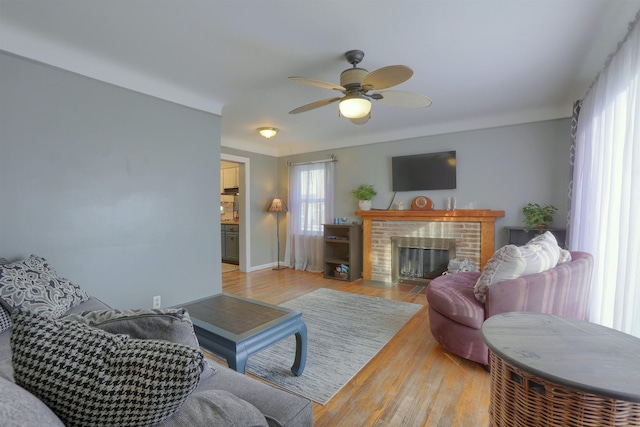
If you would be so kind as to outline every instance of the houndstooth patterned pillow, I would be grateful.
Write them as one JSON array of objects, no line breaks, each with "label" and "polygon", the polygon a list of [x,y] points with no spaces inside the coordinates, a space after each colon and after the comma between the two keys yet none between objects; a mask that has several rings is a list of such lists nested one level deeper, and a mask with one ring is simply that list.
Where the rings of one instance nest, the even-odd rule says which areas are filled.
[{"label": "houndstooth patterned pillow", "polygon": [[[10,315],[6,309],[4,307],[0,306],[0,333],[3,332],[11,327],[11,319]],[[1,265],[9,263],[9,261],[4,258],[0,258],[0,265]]]},{"label": "houndstooth patterned pillow", "polygon": [[8,330],[12,326],[10,314],[8,312],[5,308],[0,306],[0,333],[6,331],[4,330]]},{"label": "houndstooth patterned pillow", "polygon": [[45,259],[32,254],[28,259],[0,265],[0,300],[9,312],[22,308],[55,318],[60,317],[72,307],[85,301],[90,297],[87,293],[76,285],[63,278],[59,277],[54,269],[49,265]]},{"label": "houndstooth patterned pillow", "polygon": [[[92,326],[113,334],[123,334],[135,339],[159,339],[186,345],[199,349],[199,345],[190,316],[185,308],[166,308],[162,309],[113,309],[81,312],[65,316],[62,320],[71,319]],[[206,379],[217,372],[216,368],[210,364],[204,359],[205,366],[200,379]]]},{"label": "houndstooth patterned pillow", "polygon": [[53,320],[37,313],[20,310],[13,314],[13,327],[11,335],[12,358],[15,382],[41,399],[68,426],[153,426],[176,412],[197,386],[202,368],[203,355],[199,350],[191,347],[159,340],[136,340],[124,335],[115,335],[72,320]]}]

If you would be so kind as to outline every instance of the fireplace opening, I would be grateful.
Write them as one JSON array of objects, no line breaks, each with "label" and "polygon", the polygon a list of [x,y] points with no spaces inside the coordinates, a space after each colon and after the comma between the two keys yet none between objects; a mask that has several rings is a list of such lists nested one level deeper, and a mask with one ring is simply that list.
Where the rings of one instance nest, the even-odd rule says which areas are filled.
[{"label": "fireplace opening", "polygon": [[392,249],[392,279],[393,283],[404,283],[422,285],[426,285],[433,279],[441,275],[447,268],[450,259],[455,258],[455,239],[412,237],[391,237]]}]

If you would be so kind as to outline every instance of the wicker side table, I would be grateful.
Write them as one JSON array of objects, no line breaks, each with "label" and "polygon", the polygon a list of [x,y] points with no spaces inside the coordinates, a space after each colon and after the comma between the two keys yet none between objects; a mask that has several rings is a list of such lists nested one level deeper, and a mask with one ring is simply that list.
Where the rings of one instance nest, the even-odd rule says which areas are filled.
[{"label": "wicker side table", "polygon": [[526,313],[507,313],[489,318],[482,327],[483,338],[491,350],[491,391],[490,418],[492,427],[535,426],[585,426],[589,427],[620,426],[640,426],[640,339],[599,325],[553,315]]}]

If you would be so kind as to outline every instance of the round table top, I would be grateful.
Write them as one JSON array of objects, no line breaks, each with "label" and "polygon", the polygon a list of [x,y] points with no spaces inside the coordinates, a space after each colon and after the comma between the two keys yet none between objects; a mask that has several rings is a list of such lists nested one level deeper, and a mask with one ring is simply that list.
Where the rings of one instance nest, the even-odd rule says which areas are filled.
[{"label": "round table top", "polygon": [[628,334],[596,324],[560,316],[535,313],[505,313],[487,318],[482,327],[482,336],[484,341],[495,354],[511,365],[535,376],[565,387],[584,392],[614,399],[640,403],[640,339]]}]

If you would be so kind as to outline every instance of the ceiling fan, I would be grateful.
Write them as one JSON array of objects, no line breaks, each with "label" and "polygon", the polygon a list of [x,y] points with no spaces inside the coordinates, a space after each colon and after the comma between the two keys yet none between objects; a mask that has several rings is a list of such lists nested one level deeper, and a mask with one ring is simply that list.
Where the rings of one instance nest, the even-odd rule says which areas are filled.
[{"label": "ceiling fan", "polygon": [[353,67],[342,72],[340,76],[340,85],[313,79],[301,77],[289,77],[290,80],[326,89],[335,90],[345,95],[341,97],[334,97],[310,103],[297,108],[289,112],[289,114],[297,114],[318,108],[339,101],[339,109],[340,115],[349,119],[353,124],[360,125],[367,123],[371,116],[371,100],[394,106],[403,107],[422,108],[430,106],[433,102],[428,97],[417,93],[395,90],[382,90],[395,86],[408,80],[413,74],[413,70],[406,65],[393,65],[380,68],[370,73],[365,69],[356,67],[364,58],[364,52],[360,50],[350,50],[345,53],[345,58]]}]

